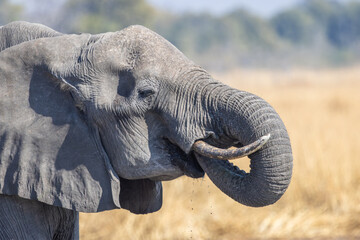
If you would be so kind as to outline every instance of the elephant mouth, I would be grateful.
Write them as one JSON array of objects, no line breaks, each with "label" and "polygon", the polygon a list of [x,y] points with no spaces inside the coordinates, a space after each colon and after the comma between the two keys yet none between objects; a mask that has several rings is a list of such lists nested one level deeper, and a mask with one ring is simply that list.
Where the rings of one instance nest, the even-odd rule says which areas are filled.
[{"label": "elephant mouth", "polygon": [[188,154],[187,154],[179,147],[175,144],[166,139],[167,144],[167,148],[171,157],[171,163],[175,166],[179,168],[184,174],[185,175],[192,178],[199,178],[203,177],[205,173],[198,162],[195,155],[193,151],[192,151]]},{"label": "elephant mouth", "polygon": [[237,173],[244,174],[244,172],[227,160],[230,160],[247,156],[259,150],[270,138],[270,133],[249,144],[245,146],[237,147],[226,149],[220,148],[209,144],[203,140],[197,140],[193,145],[192,150],[188,155],[184,152],[176,145],[167,140],[169,152],[172,156],[172,164],[180,168],[181,171],[187,176],[194,178],[199,178],[204,176],[205,172],[201,167],[197,159],[204,159],[209,158],[216,159],[222,161],[221,165],[232,171]]}]

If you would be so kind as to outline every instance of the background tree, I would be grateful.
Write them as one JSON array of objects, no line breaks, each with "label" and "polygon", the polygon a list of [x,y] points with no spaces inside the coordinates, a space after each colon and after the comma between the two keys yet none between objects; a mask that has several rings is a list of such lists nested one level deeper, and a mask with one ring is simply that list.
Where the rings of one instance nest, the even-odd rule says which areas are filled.
[{"label": "background tree", "polygon": [[0,26],[12,21],[19,19],[22,16],[23,10],[22,6],[17,4],[13,4],[11,3],[7,0],[0,0]]},{"label": "background tree", "polygon": [[63,31],[70,32],[82,32],[97,33],[109,31],[115,31],[134,24],[139,24],[150,27],[154,20],[156,10],[148,4],[145,0],[68,0],[64,5],[60,13],[61,18],[63,21],[58,22],[57,27]]},{"label": "background tree", "polygon": [[326,31],[327,37],[330,43],[339,48],[345,48],[349,49],[355,44],[359,44],[360,34],[360,4],[352,3],[346,6],[339,6],[341,10],[335,12],[329,16],[326,27]]}]

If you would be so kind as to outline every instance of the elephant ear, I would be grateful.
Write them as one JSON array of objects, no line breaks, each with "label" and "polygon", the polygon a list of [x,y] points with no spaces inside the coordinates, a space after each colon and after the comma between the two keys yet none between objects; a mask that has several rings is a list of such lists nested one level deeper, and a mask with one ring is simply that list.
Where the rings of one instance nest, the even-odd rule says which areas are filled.
[{"label": "elephant ear", "polygon": [[0,27],[0,52],[9,47],[14,46],[23,42],[29,41],[35,39],[49,37],[53,37],[62,35],[62,34],[52,29],[41,24],[30,23],[22,21],[16,21]]},{"label": "elephant ear", "polygon": [[[96,212],[113,209],[121,208],[120,202],[122,198],[128,209],[132,210],[131,198],[124,195],[137,196],[143,192],[144,198],[140,207],[136,207],[138,213],[144,213],[154,211],[158,205],[153,203],[161,200],[159,193],[161,186],[156,183],[155,188],[149,180],[141,180],[133,182],[125,181],[124,189],[120,195],[121,184],[120,179],[116,174],[102,146],[97,129],[88,119],[86,113],[79,108],[78,96],[73,86],[64,87],[64,83],[69,84],[67,80],[57,76],[63,71],[68,73],[69,68],[62,65],[71,65],[71,61],[77,62],[84,46],[89,47],[90,35],[65,35],[60,37],[39,39],[17,45],[0,52],[0,194],[13,195],[28,199],[36,200],[52,205],[83,212]],[[150,207],[145,207],[144,202],[148,202]],[[134,188],[137,194],[131,193]],[[141,188],[136,191],[136,185]],[[68,60],[67,55],[72,56]]]}]

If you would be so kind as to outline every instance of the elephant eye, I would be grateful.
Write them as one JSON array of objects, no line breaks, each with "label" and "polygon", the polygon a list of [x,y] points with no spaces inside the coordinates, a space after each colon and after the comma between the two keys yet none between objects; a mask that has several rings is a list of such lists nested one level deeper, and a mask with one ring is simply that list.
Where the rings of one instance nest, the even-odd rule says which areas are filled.
[{"label": "elephant eye", "polygon": [[146,98],[154,94],[156,92],[152,89],[139,89],[138,92],[140,98]]}]

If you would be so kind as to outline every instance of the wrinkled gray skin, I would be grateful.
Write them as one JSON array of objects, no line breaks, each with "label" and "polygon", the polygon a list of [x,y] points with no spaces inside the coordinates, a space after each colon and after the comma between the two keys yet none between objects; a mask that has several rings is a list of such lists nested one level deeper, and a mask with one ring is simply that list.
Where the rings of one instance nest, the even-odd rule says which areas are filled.
[{"label": "wrinkled gray skin", "polygon": [[[238,202],[249,206],[258,207],[274,203],[283,195],[290,182],[292,170],[292,156],[289,138],[285,127],[275,110],[262,99],[249,93],[233,89],[213,79],[207,72],[190,61],[178,50],[159,35],[141,26],[132,26],[118,32],[95,35],[86,34],[76,35],[61,34],[44,26],[22,22],[15,22],[0,28],[0,102],[0,194],[1,221],[0,237],[9,232],[19,232],[20,236],[31,236],[37,233],[53,237],[63,234],[62,239],[76,237],[77,212],[96,212],[124,207],[134,213],[147,213],[159,210],[162,204],[162,192],[161,181],[174,179],[184,174],[194,178],[203,177],[204,171],[219,189]],[[245,173],[227,161],[208,158],[193,153],[192,146],[196,140],[203,139],[216,147],[242,146],[250,143],[269,133],[271,137],[263,148],[251,155],[251,172]],[[29,223],[26,217],[18,217],[17,224],[5,224],[10,217],[5,212],[14,212],[20,203],[22,216],[41,210],[43,214],[31,228],[23,227]],[[47,230],[45,234],[41,226],[47,224]]]}]

